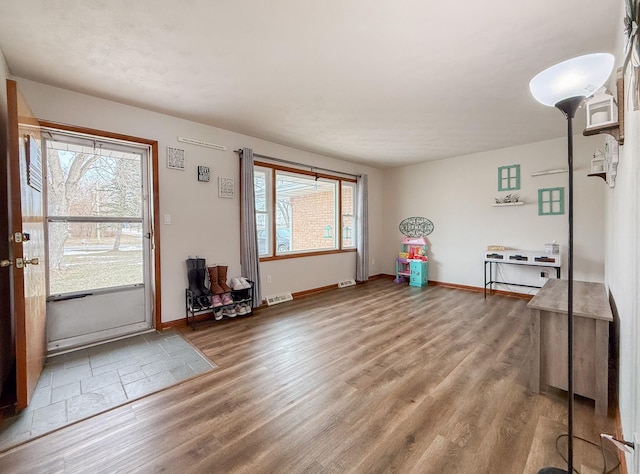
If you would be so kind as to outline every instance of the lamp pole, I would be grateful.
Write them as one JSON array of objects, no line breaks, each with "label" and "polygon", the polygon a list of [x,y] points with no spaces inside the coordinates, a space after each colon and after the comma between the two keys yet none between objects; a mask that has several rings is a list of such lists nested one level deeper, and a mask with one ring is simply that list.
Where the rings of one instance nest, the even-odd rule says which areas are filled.
[{"label": "lamp pole", "polygon": [[609,76],[613,67],[614,57],[606,53],[596,53],[581,56],[561,62],[539,73],[530,82],[531,93],[537,101],[545,105],[557,107],[564,114],[567,122],[568,166],[568,285],[567,308],[567,385],[568,399],[567,403],[568,421],[567,470],[554,467],[544,467],[537,474],[573,473],[573,400],[574,396],[573,381],[573,283],[574,279],[573,240],[573,138],[572,121],[578,108],[584,100],[605,83]]},{"label": "lamp pole", "polygon": [[574,396],[573,381],[573,285],[574,277],[573,272],[574,268],[573,255],[573,146],[573,140],[572,121],[575,116],[576,111],[585,98],[584,95],[563,100],[557,103],[556,107],[563,112],[567,121],[567,141],[568,151],[567,155],[568,163],[568,287],[567,310],[567,383],[568,399],[567,403],[568,415],[568,438],[567,453],[568,473],[573,473],[573,400]]}]

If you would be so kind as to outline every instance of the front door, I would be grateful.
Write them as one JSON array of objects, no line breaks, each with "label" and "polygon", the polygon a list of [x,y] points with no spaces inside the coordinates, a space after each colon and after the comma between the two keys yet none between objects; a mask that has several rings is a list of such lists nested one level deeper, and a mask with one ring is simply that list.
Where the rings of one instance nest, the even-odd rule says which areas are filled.
[{"label": "front door", "polygon": [[47,348],[51,352],[60,352],[153,329],[153,292],[151,194],[151,169],[149,145],[66,131],[45,127],[43,131],[43,147],[47,172],[46,227],[48,246]]},{"label": "front door", "polygon": [[17,410],[22,410],[29,403],[43,367],[46,351],[46,308],[44,213],[43,185],[44,186],[40,127],[29,106],[19,92],[16,81],[7,80],[8,126],[9,136],[8,191],[7,214],[9,218],[9,258],[2,263],[10,273],[11,297],[15,339]]}]

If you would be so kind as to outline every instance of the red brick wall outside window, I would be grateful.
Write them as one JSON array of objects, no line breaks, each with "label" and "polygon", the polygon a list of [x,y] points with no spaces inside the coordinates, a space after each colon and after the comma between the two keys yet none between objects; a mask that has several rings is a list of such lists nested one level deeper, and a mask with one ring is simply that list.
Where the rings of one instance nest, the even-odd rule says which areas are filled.
[{"label": "red brick wall outside window", "polygon": [[[321,192],[307,195],[295,196],[290,199],[292,210],[292,251],[331,249],[337,248],[336,244],[335,197],[332,192]],[[327,225],[330,229],[328,233]]]}]

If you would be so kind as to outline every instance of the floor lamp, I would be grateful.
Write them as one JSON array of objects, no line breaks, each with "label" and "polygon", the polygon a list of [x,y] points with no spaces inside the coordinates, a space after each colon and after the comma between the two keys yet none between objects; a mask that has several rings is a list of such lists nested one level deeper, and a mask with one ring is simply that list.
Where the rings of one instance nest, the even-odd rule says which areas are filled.
[{"label": "floor lamp", "polygon": [[581,56],[559,63],[541,72],[530,81],[530,90],[535,99],[542,104],[558,108],[564,115],[567,120],[568,162],[568,285],[567,312],[567,383],[568,433],[567,470],[554,467],[544,467],[537,474],[573,473],[573,313],[573,138],[572,121],[578,108],[586,98],[594,94],[607,80],[613,68],[614,57],[606,53],[596,53]]}]

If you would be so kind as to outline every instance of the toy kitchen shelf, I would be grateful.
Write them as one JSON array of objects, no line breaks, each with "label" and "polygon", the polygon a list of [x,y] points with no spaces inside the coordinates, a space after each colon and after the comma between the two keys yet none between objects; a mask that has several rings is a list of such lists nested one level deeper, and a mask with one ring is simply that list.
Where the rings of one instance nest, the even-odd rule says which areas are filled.
[{"label": "toy kitchen shelf", "polygon": [[415,238],[405,237],[402,241],[400,254],[396,259],[395,266],[396,274],[395,283],[401,283],[408,279],[410,286],[420,287],[428,285],[428,271],[427,242],[423,237]]},{"label": "toy kitchen shelf", "polygon": [[395,282],[400,283],[406,278],[409,280],[409,286],[421,287],[428,285],[428,262],[421,260],[412,260],[404,258],[396,258],[396,278]]},{"label": "toy kitchen shelf", "polygon": [[494,280],[495,271],[499,264],[524,265],[528,266],[552,268],[556,270],[556,278],[561,279],[561,254],[552,254],[541,251],[503,250],[497,251],[489,250],[484,252],[483,256],[484,260],[484,298],[486,299],[488,286],[490,291],[494,290],[494,284],[501,284],[533,288],[542,288],[538,286]]}]

